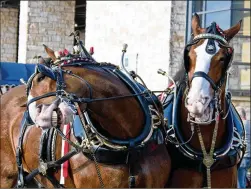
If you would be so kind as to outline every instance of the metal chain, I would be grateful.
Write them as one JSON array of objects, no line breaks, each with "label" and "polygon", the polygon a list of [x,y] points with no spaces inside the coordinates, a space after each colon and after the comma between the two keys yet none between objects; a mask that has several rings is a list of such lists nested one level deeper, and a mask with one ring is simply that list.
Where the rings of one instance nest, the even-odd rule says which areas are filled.
[{"label": "metal chain", "polygon": [[216,121],[215,127],[213,133],[212,141],[210,151],[211,152],[207,153],[203,140],[203,139],[199,125],[197,125],[196,129],[198,136],[200,144],[203,154],[204,158],[203,159],[203,163],[206,167],[207,171],[207,187],[210,188],[211,188],[211,166],[212,166],[214,162],[213,155],[215,147],[218,130],[219,116],[218,110],[216,113],[216,117],[215,121]]},{"label": "metal chain", "polygon": [[98,177],[101,187],[101,188],[105,188],[104,187],[103,179],[102,179],[98,163],[96,159],[94,150],[95,149],[91,148],[92,143],[91,145],[90,139],[88,133],[88,129],[87,124],[86,124],[82,113],[78,104],[79,103],[74,102],[76,103],[74,103],[77,109],[77,111],[79,115],[81,121],[84,129],[85,129],[87,140],[87,142],[89,146],[91,153],[91,154],[93,158],[94,162],[97,172]]},{"label": "metal chain", "polygon": [[91,150],[92,154],[91,152],[94,162],[97,172],[98,178],[100,182],[101,188],[104,188],[104,184],[103,181],[99,167],[98,163],[95,156],[94,152]]}]

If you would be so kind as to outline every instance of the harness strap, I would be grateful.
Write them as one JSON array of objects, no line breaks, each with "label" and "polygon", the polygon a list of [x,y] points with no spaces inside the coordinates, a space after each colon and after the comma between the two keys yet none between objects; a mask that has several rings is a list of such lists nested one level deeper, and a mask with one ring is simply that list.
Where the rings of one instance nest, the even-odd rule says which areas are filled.
[{"label": "harness strap", "polygon": [[206,73],[201,71],[198,71],[194,73],[192,79],[192,80],[196,77],[203,77],[204,78],[210,83],[214,90],[217,90],[218,88],[214,82]]},{"label": "harness strap", "polygon": [[22,152],[23,154],[22,146],[24,135],[28,125],[27,122],[27,118],[26,120],[28,113],[27,115],[27,111],[25,111],[24,114],[23,118],[21,122],[20,133],[19,137],[18,144],[16,151],[16,161],[18,168],[18,175],[17,184],[17,188],[23,188],[25,184],[24,179],[24,174],[22,162]]},{"label": "harness strap", "polygon": [[130,143],[130,148],[128,152],[127,159],[127,163],[129,167],[128,166],[129,170],[129,176],[128,180],[129,188],[135,188],[136,186],[136,177],[135,179],[136,171],[136,166],[138,158],[138,151],[134,148],[132,147],[136,144],[133,143]]},{"label": "harness strap", "polygon": [[[75,150],[77,149],[73,149],[73,150],[66,154],[66,155],[55,161],[51,161],[46,163],[47,167],[47,169],[52,168],[56,168],[56,169],[60,168],[60,165],[71,158],[73,156],[79,153],[80,151]],[[29,175],[25,177],[24,181],[27,182],[31,181],[36,175],[40,173],[40,172],[39,168],[37,168],[33,170]]]}]

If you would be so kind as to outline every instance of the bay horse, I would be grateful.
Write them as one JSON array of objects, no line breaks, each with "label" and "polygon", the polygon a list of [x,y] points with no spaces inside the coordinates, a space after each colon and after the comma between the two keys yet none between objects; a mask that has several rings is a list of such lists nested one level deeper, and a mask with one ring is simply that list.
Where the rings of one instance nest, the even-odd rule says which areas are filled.
[{"label": "bay horse", "polygon": [[226,89],[227,72],[231,64],[234,49],[229,44],[230,40],[238,33],[241,27],[241,21],[231,28],[224,31],[214,22],[208,28],[201,28],[200,23],[199,16],[195,13],[192,18],[192,34],[191,41],[186,46],[184,52],[184,66],[182,79],[174,92],[168,95],[164,103],[164,115],[168,122],[167,135],[167,147],[172,159],[172,169],[168,187],[175,188],[197,188],[206,187],[221,188],[219,187],[233,188],[237,186],[237,168],[245,147],[243,143],[244,131],[242,122],[231,101],[231,95]]},{"label": "bay horse", "polygon": [[[46,65],[41,63],[37,64],[36,70],[29,80],[26,86],[22,85],[14,88],[1,96],[1,175],[1,188],[9,188],[14,186],[25,187],[25,182],[33,178],[46,187],[96,188],[101,187],[121,188],[131,187],[164,187],[169,177],[171,162],[169,155],[164,143],[164,132],[162,132],[163,112],[161,105],[154,101],[154,96],[142,92],[142,86],[131,81],[114,65],[107,63],[99,63],[80,58],[80,59],[61,66]],[[64,185],[59,183],[61,165],[68,162],[68,175],[65,179]],[[62,139],[70,144],[69,153],[62,157]],[[44,47],[52,61],[56,60],[54,50]],[[68,134],[62,131],[67,123],[73,123]],[[79,124],[74,122],[78,116]],[[30,174],[25,177],[24,172]]]}]

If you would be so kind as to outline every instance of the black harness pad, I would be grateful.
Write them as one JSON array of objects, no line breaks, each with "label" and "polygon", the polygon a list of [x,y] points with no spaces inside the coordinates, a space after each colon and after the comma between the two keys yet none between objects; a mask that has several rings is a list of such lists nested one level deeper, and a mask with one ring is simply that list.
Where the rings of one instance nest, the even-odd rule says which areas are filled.
[{"label": "black harness pad", "polygon": [[[101,147],[96,145],[94,145],[95,155],[97,162],[107,164],[126,164],[127,162],[128,150],[117,150],[105,147]],[[164,139],[162,131],[160,129],[156,129],[153,134],[151,138],[145,146],[141,147],[136,147],[136,151],[138,151],[139,157],[140,157],[145,154],[149,153],[154,150],[153,146],[157,146],[158,144],[162,144],[164,143]],[[73,134],[80,144],[84,138],[85,139],[86,135],[80,120],[79,116],[76,116],[72,125],[73,130]],[[93,160],[92,154],[83,152],[85,156],[89,158],[91,160]]]}]

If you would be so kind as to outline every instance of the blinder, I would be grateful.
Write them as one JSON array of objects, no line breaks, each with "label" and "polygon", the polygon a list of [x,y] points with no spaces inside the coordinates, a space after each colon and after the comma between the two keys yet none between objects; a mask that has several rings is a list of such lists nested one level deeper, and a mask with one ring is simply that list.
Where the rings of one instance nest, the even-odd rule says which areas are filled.
[{"label": "blinder", "polygon": [[27,83],[26,91],[26,95],[28,96],[32,85],[32,82],[35,76],[39,73],[41,73],[46,76],[52,78],[50,79],[56,80],[56,76],[52,69],[49,68],[49,67],[42,64],[37,64],[35,68],[35,71],[34,72],[30,77]]},{"label": "blinder", "polygon": [[[185,69],[188,74],[189,71],[189,58],[188,54],[192,45],[194,45],[199,42],[200,39],[204,39],[202,38],[201,37],[198,41],[198,39],[194,40],[186,45],[184,49],[183,55],[184,65]],[[223,71],[227,71],[231,65],[233,57],[234,51],[234,49],[226,44],[224,44],[219,41],[218,41],[220,45],[228,49],[227,52],[225,63],[225,70]]]},{"label": "blinder", "polygon": [[56,76],[55,72],[52,72],[54,71],[50,68],[42,64],[37,64],[37,70],[40,74],[41,73],[46,76],[50,78],[51,78],[51,79],[56,81]]}]

